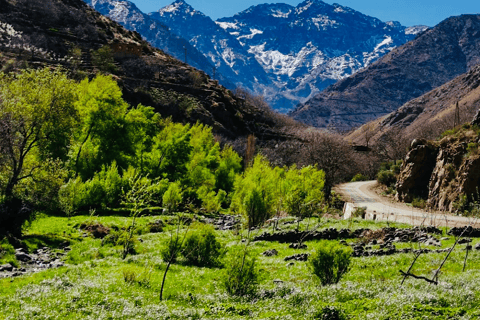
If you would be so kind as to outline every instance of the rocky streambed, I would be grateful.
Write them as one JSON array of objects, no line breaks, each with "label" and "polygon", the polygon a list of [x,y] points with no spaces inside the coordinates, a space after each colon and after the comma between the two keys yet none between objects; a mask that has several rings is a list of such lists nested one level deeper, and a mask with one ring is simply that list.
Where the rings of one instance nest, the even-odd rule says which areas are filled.
[{"label": "rocky streambed", "polygon": [[48,269],[60,267],[64,265],[62,258],[67,254],[70,249],[68,246],[61,249],[53,249],[45,247],[37,249],[32,253],[27,253],[25,249],[21,248],[16,249],[15,254],[16,258],[20,265],[16,266],[12,264],[8,264],[0,265],[0,278],[8,278],[15,277]]}]

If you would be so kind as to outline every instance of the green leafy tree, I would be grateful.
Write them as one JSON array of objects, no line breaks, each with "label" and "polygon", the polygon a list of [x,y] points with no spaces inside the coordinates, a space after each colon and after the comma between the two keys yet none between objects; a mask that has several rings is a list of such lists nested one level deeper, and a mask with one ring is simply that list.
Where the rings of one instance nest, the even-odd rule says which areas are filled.
[{"label": "green leafy tree", "polygon": [[91,53],[92,64],[96,67],[101,71],[106,73],[108,72],[113,73],[117,70],[114,59],[112,49],[108,46],[103,46],[97,50],[96,50]]},{"label": "green leafy tree", "polygon": [[172,183],[171,183],[166,191],[163,196],[163,203],[165,207],[166,208],[167,208],[169,212],[175,212],[178,208],[182,201],[182,190],[181,186],[179,182],[174,182]]},{"label": "green leafy tree", "polygon": [[252,165],[246,169],[243,175],[237,177],[234,188],[235,192],[232,199],[232,209],[244,215],[249,229],[262,224],[275,213],[276,189],[276,185],[279,181],[279,170],[275,170],[263,156],[258,155],[254,160]]},{"label": "green leafy tree", "polygon": [[122,98],[122,93],[116,82],[110,76],[97,75],[94,79],[90,81],[86,79],[79,84],[78,95],[79,99],[76,101],[75,106],[78,111],[80,124],[76,127],[75,138],[72,144],[70,156],[73,162],[73,168],[83,179],[90,178],[105,165],[110,165],[115,159],[120,167],[128,167],[128,156],[134,155],[133,144],[129,139],[125,117],[127,113],[128,105]]},{"label": "green leafy tree", "polygon": [[285,207],[288,213],[297,217],[300,219],[311,216],[315,211],[319,210],[321,205],[324,201],[324,196],[323,191],[325,180],[325,176],[324,172],[316,169],[316,167],[311,166],[307,166],[299,170],[295,165],[288,169],[285,175],[286,194],[285,199]]},{"label": "green leafy tree", "polygon": [[2,156],[2,174],[6,182],[3,188],[3,193],[7,198],[13,196],[14,188],[23,180],[32,178],[36,171],[42,168],[42,161],[48,157],[57,158],[63,158],[66,152],[67,142],[76,114],[74,106],[75,97],[75,83],[68,79],[65,74],[60,71],[52,72],[46,68],[41,70],[26,70],[17,75],[11,74],[0,74],[0,121],[2,136],[1,150]]},{"label": "green leafy tree", "polygon": [[192,152],[190,126],[188,125],[176,124],[169,121],[166,121],[162,130],[154,137],[151,151],[145,154],[145,167],[150,177],[161,177],[169,179],[171,181],[176,181],[184,178],[187,173],[187,163],[189,162],[191,153]]}]

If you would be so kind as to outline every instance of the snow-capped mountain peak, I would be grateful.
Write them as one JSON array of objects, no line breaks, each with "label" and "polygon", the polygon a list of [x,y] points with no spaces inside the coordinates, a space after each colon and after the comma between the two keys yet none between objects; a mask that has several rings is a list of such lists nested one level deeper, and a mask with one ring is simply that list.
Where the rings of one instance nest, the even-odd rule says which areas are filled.
[{"label": "snow-capped mountain peak", "polygon": [[[328,86],[366,67],[398,46],[412,39],[426,28],[422,26],[406,28],[396,21],[384,22],[339,4],[330,5],[321,0],[306,0],[295,7],[288,4],[262,4],[253,6],[230,17],[214,21],[182,0],[177,0],[171,4],[147,15],[136,14],[133,10],[123,6],[119,3],[129,3],[125,0],[84,0],[92,2],[108,2],[111,9],[110,16],[116,20],[122,20],[124,25],[130,23],[136,26],[141,20],[150,19],[167,26],[169,31],[178,35],[187,40],[190,45],[203,54],[208,63],[202,64],[209,70],[203,69],[210,74],[221,74],[232,83],[263,95],[274,108],[286,111],[303,102]],[[128,11],[129,23],[124,17]],[[188,49],[187,56],[195,50]]]},{"label": "snow-capped mountain peak", "polygon": [[167,14],[181,14],[179,15],[185,14],[192,15],[190,16],[198,15],[206,17],[202,12],[196,10],[186,2],[183,0],[176,0],[176,1],[169,5],[157,11],[160,16],[163,16]]}]

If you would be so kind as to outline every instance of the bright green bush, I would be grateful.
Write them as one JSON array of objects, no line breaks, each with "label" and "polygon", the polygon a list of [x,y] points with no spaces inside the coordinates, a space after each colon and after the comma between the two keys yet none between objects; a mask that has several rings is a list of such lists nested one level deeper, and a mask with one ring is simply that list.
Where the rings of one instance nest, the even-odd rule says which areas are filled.
[{"label": "bright green bush", "polygon": [[351,182],[364,181],[368,181],[369,179],[368,177],[360,173],[356,174],[351,180]]},{"label": "bright green bush", "polygon": [[175,182],[174,183],[170,183],[168,188],[164,194],[163,197],[163,203],[164,207],[168,209],[169,212],[173,212],[177,210],[178,206],[181,204],[182,200],[182,190],[180,184],[181,183]]},{"label": "bright green bush", "polygon": [[329,285],[338,283],[344,274],[348,272],[351,260],[352,248],[346,248],[338,244],[323,241],[317,248],[309,259],[309,265],[314,275],[318,277],[322,285]]},{"label": "bright green bush", "polygon": [[193,231],[189,232],[185,240],[181,253],[187,264],[203,267],[212,267],[220,265],[220,259],[223,253],[222,246],[216,238],[215,231],[212,225],[198,224],[192,225]]},{"label": "bright green bush", "polygon": [[259,270],[258,272],[256,259],[247,248],[241,247],[237,247],[232,250],[229,255],[229,259],[225,263],[226,267],[223,274],[222,282],[228,294],[234,296],[241,296],[252,295],[256,293],[258,286]]},{"label": "bright green bush", "polygon": [[324,199],[323,189],[325,181],[325,176],[324,172],[312,166],[307,166],[299,169],[294,165],[286,170],[283,179],[278,181],[277,183],[283,183],[285,186],[284,190],[285,195],[276,195],[282,197],[284,208],[288,214],[295,216],[301,219],[308,217],[320,210]]}]

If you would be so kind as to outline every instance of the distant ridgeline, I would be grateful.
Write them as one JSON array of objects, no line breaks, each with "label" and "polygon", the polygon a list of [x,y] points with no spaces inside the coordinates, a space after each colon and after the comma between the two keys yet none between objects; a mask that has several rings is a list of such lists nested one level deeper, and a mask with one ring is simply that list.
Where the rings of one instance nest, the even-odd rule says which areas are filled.
[{"label": "distant ridgeline", "polygon": [[[407,28],[396,22],[384,22],[351,9],[337,4],[331,5],[318,0],[309,0],[301,3],[296,7],[284,4],[263,4],[254,6],[231,17],[214,21],[185,2],[180,0],[149,14],[142,13],[132,2],[124,0],[85,0],[89,5],[123,25],[128,29],[137,31],[152,44],[182,60],[187,56],[187,62],[213,76],[215,74],[222,84],[228,87],[241,86],[255,93],[264,95],[268,103],[276,109],[285,113],[335,82],[348,76],[369,65],[388,52],[412,39],[427,27],[421,26]],[[165,39],[174,39],[170,34],[176,34],[187,42],[189,46],[179,46]],[[168,26],[170,35],[166,35],[161,26]],[[199,54],[205,59],[200,59]]]}]

